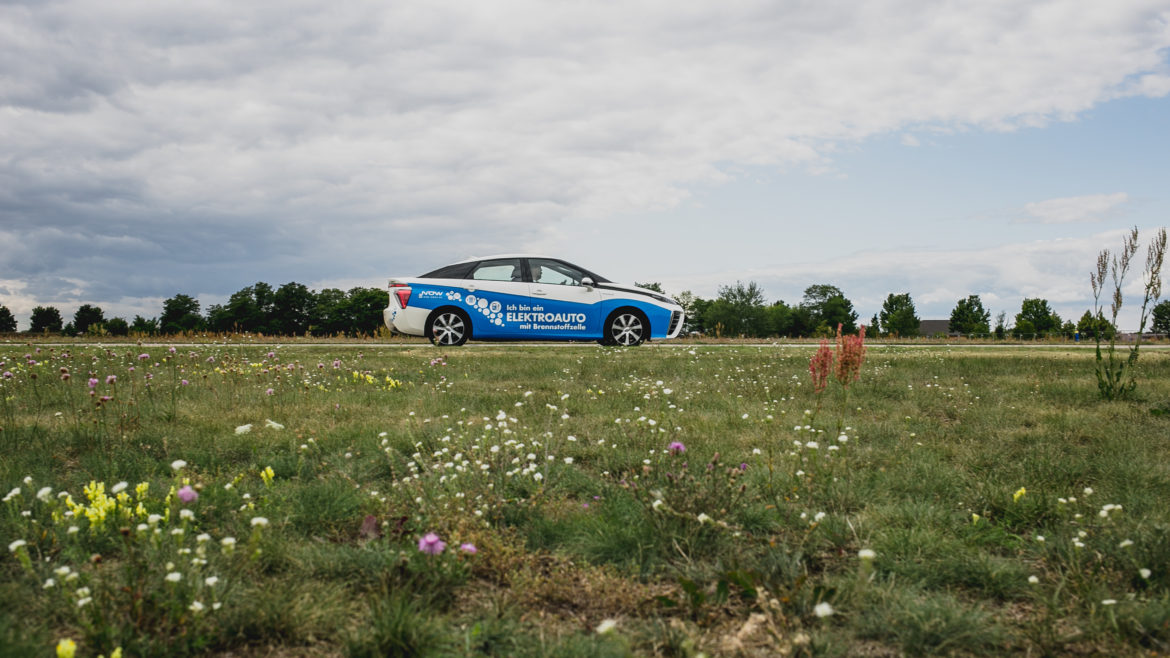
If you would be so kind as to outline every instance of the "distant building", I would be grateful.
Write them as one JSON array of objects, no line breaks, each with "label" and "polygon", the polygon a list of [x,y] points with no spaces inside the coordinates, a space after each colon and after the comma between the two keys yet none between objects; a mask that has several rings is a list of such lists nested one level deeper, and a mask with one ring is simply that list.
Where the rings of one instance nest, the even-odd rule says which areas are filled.
[{"label": "distant building", "polygon": [[958,333],[949,331],[949,320],[944,319],[942,320],[921,320],[919,327],[919,335],[925,337],[932,337],[940,334],[948,336],[958,336]]}]

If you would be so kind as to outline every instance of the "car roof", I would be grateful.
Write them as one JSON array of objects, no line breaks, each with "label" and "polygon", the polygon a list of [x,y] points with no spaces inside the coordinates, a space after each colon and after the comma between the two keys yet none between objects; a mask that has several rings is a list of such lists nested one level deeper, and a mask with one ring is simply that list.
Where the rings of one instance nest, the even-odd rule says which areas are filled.
[{"label": "car roof", "polygon": [[504,254],[498,254],[468,258],[445,265],[443,268],[469,263],[491,260],[517,258],[532,259],[534,258],[558,261],[579,269],[599,282],[604,283],[611,283],[613,282],[597,273],[582,267],[562,258],[545,254],[527,253],[506,253]]},{"label": "car roof", "polygon": [[565,259],[545,254],[523,253],[506,253],[504,254],[497,254],[465,258],[465,259],[451,263],[451,265],[488,260],[515,258],[539,258],[562,261]]}]

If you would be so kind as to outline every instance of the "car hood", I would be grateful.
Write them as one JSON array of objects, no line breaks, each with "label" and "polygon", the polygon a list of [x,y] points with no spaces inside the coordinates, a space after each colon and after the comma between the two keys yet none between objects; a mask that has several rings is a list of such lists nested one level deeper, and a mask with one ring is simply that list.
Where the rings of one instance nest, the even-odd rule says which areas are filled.
[{"label": "car hood", "polygon": [[628,292],[650,296],[658,301],[678,305],[677,301],[667,295],[633,285],[610,282],[597,284],[597,287],[604,289],[618,290]]}]

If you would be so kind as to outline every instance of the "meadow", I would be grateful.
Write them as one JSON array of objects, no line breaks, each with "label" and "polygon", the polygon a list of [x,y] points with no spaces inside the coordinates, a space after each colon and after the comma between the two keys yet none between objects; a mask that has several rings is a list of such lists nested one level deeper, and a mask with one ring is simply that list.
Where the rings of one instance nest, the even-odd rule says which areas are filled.
[{"label": "meadow", "polygon": [[666,343],[639,347],[476,345],[445,351],[421,344],[371,343],[271,347],[234,343],[191,346],[0,343],[0,656],[383,656],[1155,655],[1170,651],[1170,352],[1143,350],[1135,399],[1109,403],[1098,398],[1090,351],[1066,348],[869,347],[857,381],[846,387],[831,378],[819,394],[808,369],[816,348]]}]

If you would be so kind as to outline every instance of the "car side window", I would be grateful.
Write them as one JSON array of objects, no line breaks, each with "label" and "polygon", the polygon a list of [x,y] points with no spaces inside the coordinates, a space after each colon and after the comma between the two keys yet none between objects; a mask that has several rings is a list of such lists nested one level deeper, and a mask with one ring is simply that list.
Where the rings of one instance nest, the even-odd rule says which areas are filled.
[{"label": "car side window", "polygon": [[576,286],[581,285],[581,281],[585,276],[583,272],[558,261],[543,259],[528,259],[533,282],[542,284]]},{"label": "car side window", "polygon": [[498,259],[485,261],[478,264],[472,272],[470,278],[475,280],[494,281],[522,281],[521,259]]}]

